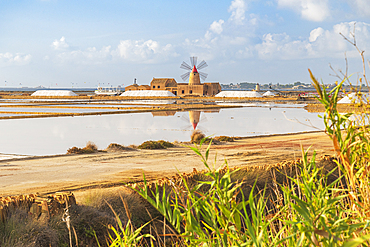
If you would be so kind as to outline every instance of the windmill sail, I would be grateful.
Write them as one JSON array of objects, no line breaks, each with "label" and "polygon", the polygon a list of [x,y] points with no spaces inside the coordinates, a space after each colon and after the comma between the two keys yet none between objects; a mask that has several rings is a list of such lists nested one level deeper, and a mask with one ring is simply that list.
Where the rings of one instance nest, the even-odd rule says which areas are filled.
[{"label": "windmill sail", "polygon": [[203,72],[199,72],[199,74],[201,78],[203,81],[207,78],[208,74]]},{"label": "windmill sail", "polygon": [[[197,71],[201,69],[205,68],[208,66],[206,62],[204,60],[200,62],[198,66],[197,65],[197,57],[190,57],[190,59],[191,65],[190,65],[184,61],[182,63],[180,66],[181,69],[184,69],[189,71],[180,76],[185,81],[188,79],[193,68],[195,65],[195,67]],[[203,72],[199,72],[200,77],[203,81],[207,78],[208,74]]]},{"label": "windmill sail", "polygon": [[197,67],[198,70],[202,69],[208,66],[206,62],[203,60]]},{"label": "windmill sail", "polygon": [[183,62],[180,67],[180,68],[188,70],[191,70],[192,68],[190,65],[183,61]]},{"label": "windmill sail", "polygon": [[190,72],[187,72],[182,75],[181,74],[181,78],[184,80],[182,81],[185,81],[189,78],[190,74]]},{"label": "windmill sail", "polygon": [[197,64],[197,57],[190,57],[191,63],[191,67],[198,65]]}]

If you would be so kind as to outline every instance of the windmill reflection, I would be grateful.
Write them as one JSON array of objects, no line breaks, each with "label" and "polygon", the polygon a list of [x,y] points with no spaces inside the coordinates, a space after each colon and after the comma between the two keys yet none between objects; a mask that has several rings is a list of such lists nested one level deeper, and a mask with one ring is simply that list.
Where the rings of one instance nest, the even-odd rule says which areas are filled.
[{"label": "windmill reflection", "polygon": [[[190,123],[193,128],[193,130],[196,130],[198,126],[199,122],[206,120],[207,119],[201,119],[202,112],[205,113],[219,113],[220,109],[209,109],[205,110],[193,110],[189,111],[189,119],[187,120],[187,117],[184,118],[184,116],[183,116],[184,120],[191,122]],[[176,111],[160,111],[156,112],[152,112],[152,114],[154,117],[159,116],[174,116],[176,113]]]},{"label": "windmill reflection", "polygon": [[189,111],[189,116],[190,122],[193,127],[194,131],[195,130],[200,120],[201,111]]}]

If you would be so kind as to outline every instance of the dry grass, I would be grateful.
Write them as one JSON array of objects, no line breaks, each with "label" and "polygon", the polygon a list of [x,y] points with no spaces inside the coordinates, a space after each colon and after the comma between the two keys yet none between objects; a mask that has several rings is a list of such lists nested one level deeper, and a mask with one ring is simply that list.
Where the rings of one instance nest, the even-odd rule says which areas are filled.
[{"label": "dry grass", "polygon": [[[159,242],[163,240],[160,236],[163,232],[163,216],[146,201],[128,187],[119,187],[121,188],[98,189],[75,193],[78,204],[73,206],[68,210],[71,218],[71,226],[77,234],[72,234],[74,244],[78,241],[78,246],[98,246],[95,237],[96,235],[101,246],[104,246],[108,238],[108,225],[117,226],[114,214],[109,206],[111,206],[117,214],[125,226],[130,218],[136,229],[147,222],[152,222],[148,226],[144,228],[142,233],[150,233],[154,234]],[[65,222],[62,221],[62,215],[57,215],[53,217],[47,222],[43,223],[33,218],[24,211],[18,211],[13,213],[5,224],[1,225],[3,227],[0,231],[0,246],[68,246],[68,232]],[[301,161],[284,162],[271,166],[244,167],[232,175],[232,180],[235,181],[243,182],[243,194],[248,194],[255,183],[258,190],[261,191],[266,188],[266,194],[274,201],[274,196],[277,186],[286,183],[288,180],[287,176],[295,177],[299,176],[298,169]],[[206,171],[198,171],[194,170],[191,174],[179,174],[173,177],[157,181],[160,192],[165,183],[169,194],[174,183],[178,189],[182,188],[183,184],[182,180],[184,177],[190,187],[197,185],[199,181],[203,181],[210,178],[204,175]],[[327,172],[337,166],[331,158],[325,158],[319,162],[319,167],[324,167]],[[149,185],[150,189],[155,190],[155,182]],[[268,203],[268,207],[274,207],[273,203]],[[332,179],[336,178],[337,174],[332,174]],[[126,210],[123,201],[127,206]],[[141,184],[136,184],[136,186],[141,186]],[[206,186],[202,189],[207,190]],[[169,229],[165,230],[168,234]]]},{"label": "dry grass", "polygon": [[118,152],[127,151],[131,151],[137,148],[135,147],[136,148],[130,147],[126,147],[122,145],[115,143],[111,143],[105,150],[105,151],[110,152]]},{"label": "dry grass", "polygon": [[96,145],[92,142],[87,142],[86,146],[83,148],[73,147],[67,150],[67,154],[85,154],[94,153],[98,152],[98,149]]},{"label": "dry grass", "polygon": [[[202,131],[198,130],[194,130],[191,136],[191,143],[199,144],[201,140],[205,138],[206,137],[204,133]],[[206,143],[210,141],[208,138],[205,142]]]},{"label": "dry grass", "polygon": [[237,139],[236,137],[222,136],[217,136],[213,139],[217,141],[228,142],[232,142],[236,140]]}]

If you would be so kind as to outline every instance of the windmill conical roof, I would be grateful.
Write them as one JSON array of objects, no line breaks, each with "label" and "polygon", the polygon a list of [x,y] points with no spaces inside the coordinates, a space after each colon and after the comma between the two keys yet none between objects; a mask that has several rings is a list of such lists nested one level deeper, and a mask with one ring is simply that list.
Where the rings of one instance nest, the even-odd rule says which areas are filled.
[{"label": "windmill conical roof", "polygon": [[195,65],[194,64],[192,71],[192,73],[198,73],[198,72]]}]

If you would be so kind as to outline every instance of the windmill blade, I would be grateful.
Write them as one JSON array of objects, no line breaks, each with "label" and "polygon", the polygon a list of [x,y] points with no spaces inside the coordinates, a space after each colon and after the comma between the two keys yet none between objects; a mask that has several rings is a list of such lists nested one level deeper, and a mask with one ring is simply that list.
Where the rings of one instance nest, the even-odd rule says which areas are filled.
[{"label": "windmill blade", "polygon": [[203,72],[198,72],[200,76],[203,81],[207,78],[208,74]]},{"label": "windmill blade", "polygon": [[180,67],[180,68],[188,70],[191,70],[193,68],[191,66],[184,61],[183,61]]},{"label": "windmill blade", "polygon": [[191,65],[191,67],[193,67],[197,65],[197,57],[190,57]]},{"label": "windmill blade", "polygon": [[183,80],[184,81],[185,81],[189,78],[190,72],[188,72],[184,73],[184,74],[180,76]]},{"label": "windmill blade", "polygon": [[197,67],[198,70],[202,69],[208,66],[206,62],[203,60]]},{"label": "windmill blade", "polygon": [[180,118],[180,120],[185,121],[183,122],[189,123],[189,115],[187,112],[183,114]]}]

